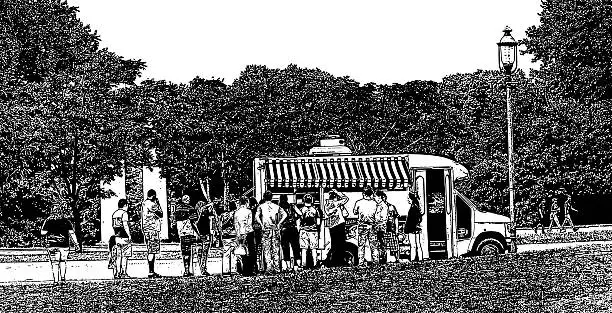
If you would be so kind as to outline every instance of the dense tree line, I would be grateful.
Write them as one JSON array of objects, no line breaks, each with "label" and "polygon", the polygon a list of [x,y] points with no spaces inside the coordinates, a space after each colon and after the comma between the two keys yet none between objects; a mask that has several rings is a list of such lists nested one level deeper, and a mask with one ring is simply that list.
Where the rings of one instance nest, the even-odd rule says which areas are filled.
[{"label": "dense tree line", "polygon": [[[508,193],[505,85],[498,70],[449,75],[440,82],[418,81],[389,85],[357,82],[349,77],[337,77],[320,69],[307,69],[292,64],[281,70],[259,65],[248,65],[234,82],[196,77],[186,85],[152,79],[133,84],[145,64],[139,60],[127,60],[99,46],[100,38],[76,17],[76,10],[61,1],[0,1],[0,211],[0,245],[13,246],[37,243],[36,231],[51,205],[63,205],[73,217],[80,237],[94,239],[99,198],[107,196],[100,191],[100,181],[109,180],[126,168],[131,180],[139,174],[130,168],[160,166],[172,193],[198,195],[208,190],[215,196],[242,193],[251,186],[252,158],[259,156],[302,156],[326,134],[342,134],[355,154],[382,153],[426,153],[450,157],[470,168],[472,179],[459,183],[462,190],[490,211],[507,213]],[[542,0],[541,24],[528,29],[523,49],[541,63],[540,69],[527,75],[521,72],[514,75],[513,99],[518,221],[524,225],[534,218],[535,206],[548,201],[563,187],[574,197],[612,194],[612,133],[612,113],[610,108],[611,6],[601,1]],[[132,184],[128,189],[132,197],[140,191]]]}]

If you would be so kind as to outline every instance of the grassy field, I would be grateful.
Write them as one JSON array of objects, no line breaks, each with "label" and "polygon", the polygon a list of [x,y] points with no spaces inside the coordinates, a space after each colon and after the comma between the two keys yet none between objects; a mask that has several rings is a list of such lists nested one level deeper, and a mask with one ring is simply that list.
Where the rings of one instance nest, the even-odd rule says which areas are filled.
[{"label": "grassy field", "polygon": [[577,312],[608,312],[612,302],[612,254],[607,254],[612,246],[595,245],[573,249],[506,255],[499,257],[465,258],[449,260],[419,262],[370,268],[329,269],[251,278],[169,278],[154,280],[139,279],[118,281],[72,282],[60,286],[27,284],[1,286],[0,312],[314,312]]}]

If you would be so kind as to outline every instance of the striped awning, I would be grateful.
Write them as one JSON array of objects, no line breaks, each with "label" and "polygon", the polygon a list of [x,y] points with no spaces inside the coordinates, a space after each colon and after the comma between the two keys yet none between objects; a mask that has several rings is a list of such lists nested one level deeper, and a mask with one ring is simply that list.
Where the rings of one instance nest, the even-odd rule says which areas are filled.
[{"label": "striped awning", "polygon": [[339,188],[372,186],[378,188],[406,188],[409,182],[408,156],[339,156],[336,157],[275,158],[267,159],[265,163],[266,176],[266,184],[270,187],[288,187],[299,188],[320,187]]}]

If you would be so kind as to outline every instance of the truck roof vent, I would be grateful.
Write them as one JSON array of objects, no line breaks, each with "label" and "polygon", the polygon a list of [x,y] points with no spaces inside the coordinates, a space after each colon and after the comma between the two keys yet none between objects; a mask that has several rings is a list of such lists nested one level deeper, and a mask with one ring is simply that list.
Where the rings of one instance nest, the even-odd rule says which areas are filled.
[{"label": "truck roof vent", "polygon": [[345,145],[345,140],[337,135],[330,135],[325,137],[320,140],[320,146],[316,146],[310,149],[309,153],[310,155],[321,156],[347,155],[351,155],[352,151],[347,147]]}]

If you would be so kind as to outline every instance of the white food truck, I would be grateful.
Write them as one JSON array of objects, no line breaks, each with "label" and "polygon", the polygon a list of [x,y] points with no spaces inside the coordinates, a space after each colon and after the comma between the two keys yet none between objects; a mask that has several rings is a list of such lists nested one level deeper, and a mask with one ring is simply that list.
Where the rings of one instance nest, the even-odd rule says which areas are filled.
[{"label": "white food truck", "polygon": [[[358,263],[357,252],[356,219],[353,213],[354,202],[362,198],[362,191],[365,186],[384,190],[388,197],[388,202],[395,205],[400,216],[400,234],[409,208],[408,195],[410,190],[415,191],[419,197],[423,214],[421,241],[424,259],[434,259],[473,255],[500,254],[510,250],[513,245],[510,235],[510,219],[504,216],[479,210],[477,206],[454,188],[455,180],[468,178],[468,172],[465,167],[447,158],[438,156],[418,154],[364,155],[352,155],[342,139],[334,136],[321,140],[321,146],[312,148],[308,157],[262,157],[254,159],[254,190],[256,199],[261,199],[265,190],[271,190],[276,200],[282,194],[286,194],[291,202],[300,205],[304,194],[308,193],[314,196],[316,206],[324,203],[329,191],[334,188],[344,193],[349,199],[346,207],[350,213],[347,223],[347,242],[345,256],[346,261],[353,264]],[[329,248],[329,229],[322,227],[320,235],[320,247],[323,257]],[[405,253],[409,244],[405,236],[400,235],[400,253],[404,251],[403,257],[407,257]]]}]

